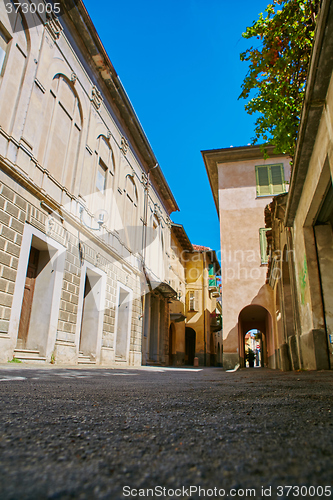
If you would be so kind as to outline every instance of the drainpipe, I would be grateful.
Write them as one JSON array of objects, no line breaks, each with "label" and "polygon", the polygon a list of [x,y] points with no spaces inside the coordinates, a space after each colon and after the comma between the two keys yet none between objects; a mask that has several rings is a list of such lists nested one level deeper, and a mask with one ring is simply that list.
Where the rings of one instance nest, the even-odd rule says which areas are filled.
[{"label": "drainpipe", "polygon": [[206,253],[204,252],[202,253],[203,259],[203,270],[202,274],[203,294],[202,300],[203,304],[203,312],[204,332],[204,366],[206,366],[206,357],[207,353],[206,338],[206,311],[205,306],[206,308],[205,291],[205,279],[206,259]]},{"label": "drainpipe", "polygon": [[[146,270],[146,255],[147,233],[148,214],[149,194],[150,171],[157,167],[158,163],[152,167],[148,168],[147,176],[147,180],[145,190],[146,190],[145,195],[144,218],[143,227],[142,246],[143,244],[142,263],[143,271],[146,281],[148,285],[149,293],[152,289],[148,274]],[[146,295],[143,295],[142,305],[143,337],[145,337],[145,330],[144,332],[145,324]],[[149,338],[147,335],[147,342]],[[148,324],[150,325],[150,321]],[[142,344],[142,348],[144,347]]]}]

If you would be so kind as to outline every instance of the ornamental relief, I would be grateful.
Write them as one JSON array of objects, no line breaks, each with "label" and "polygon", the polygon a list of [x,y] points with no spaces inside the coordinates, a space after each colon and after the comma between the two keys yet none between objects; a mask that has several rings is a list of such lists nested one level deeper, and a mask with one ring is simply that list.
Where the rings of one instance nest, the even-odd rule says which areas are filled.
[{"label": "ornamental relief", "polygon": [[102,95],[95,85],[94,87],[93,85],[91,93],[91,97],[90,99],[92,103],[97,110],[99,109],[103,101],[103,99]]},{"label": "ornamental relief", "polygon": [[54,40],[58,40],[60,37],[61,33],[63,30],[61,23],[60,23],[58,18],[53,13],[51,14],[47,14],[47,20],[45,24],[47,27]]}]

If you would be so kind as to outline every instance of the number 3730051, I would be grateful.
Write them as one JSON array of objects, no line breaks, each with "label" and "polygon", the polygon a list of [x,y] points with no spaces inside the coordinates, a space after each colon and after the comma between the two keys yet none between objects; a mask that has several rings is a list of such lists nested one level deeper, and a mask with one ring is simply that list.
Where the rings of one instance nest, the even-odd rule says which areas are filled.
[{"label": "number 3730051", "polygon": [[330,497],[332,492],[331,491],[331,486],[308,486],[302,485],[304,486],[277,486],[277,496],[280,497],[282,496],[287,497],[289,496],[293,498],[298,497],[317,497],[315,498],[324,497]]},{"label": "number 3730051", "polygon": [[55,14],[60,14],[61,10],[60,7],[60,3],[45,3],[42,1],[32,2],[30,3],[26,2],[22,3],[13,1],[15,2],[9,2],[5,3],[5,9],[8,14],[16,13],[20,11],[24,14],[28,14],[29,13],[33,14],[37,13],[42,14],[46,13],[51,14],[52,12]]}]

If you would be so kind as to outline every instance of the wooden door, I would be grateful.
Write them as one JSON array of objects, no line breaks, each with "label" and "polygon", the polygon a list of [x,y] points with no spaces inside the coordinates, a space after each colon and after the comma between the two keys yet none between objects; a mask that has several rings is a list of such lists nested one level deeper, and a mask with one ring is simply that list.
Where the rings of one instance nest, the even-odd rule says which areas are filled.
[{"label": "wooden door", "polygon": [[19,326],[18,337],[18,348],[25,348],[27,340],[33,299],[35,285],[35,281],[37,276],[37,271],[39,255],[39,251],[35,248],[31,247],[27,273],[24,291],[21,313]]}]

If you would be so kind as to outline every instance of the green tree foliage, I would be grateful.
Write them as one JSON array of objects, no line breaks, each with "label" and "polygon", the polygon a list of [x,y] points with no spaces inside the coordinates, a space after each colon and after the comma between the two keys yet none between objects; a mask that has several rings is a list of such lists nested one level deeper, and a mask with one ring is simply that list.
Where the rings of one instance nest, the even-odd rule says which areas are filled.
[{"label": "green tree foliage", "polygon": [[255,124],[255,135],[253,143],[261,139],[274,145],[276,153],[286,153],[293,157],[299,123],[314,35],[316,18],[321,0],[274,0],[265,10],[265,15],[261,13],[258,20],[242,34],[245,39],[257,38],[259,47],[251,47],[240,55],[241,60],[250,62],[249,69],[242,85],[242,92],[239,98],[249,99],[252,90],[255,94],[244,107],[249,114],[260,112]]}]

